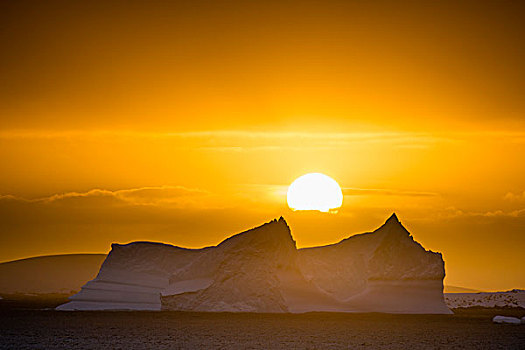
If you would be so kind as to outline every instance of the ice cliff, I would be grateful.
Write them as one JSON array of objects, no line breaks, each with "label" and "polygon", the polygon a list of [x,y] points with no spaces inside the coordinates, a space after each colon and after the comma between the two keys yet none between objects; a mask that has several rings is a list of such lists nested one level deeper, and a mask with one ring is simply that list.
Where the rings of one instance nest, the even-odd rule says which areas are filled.
[{"label": "ice cliff", "polygon": [[451,313],[444,303],[443,292],[444,264],[441,254],[428,251],[416,242],[393,214],[383,226],[373,232],[353,236],[333,245],[311,248],[297,249],[288,226],[282,217],[261,226],[233,236],[214,247],[193,250],[158,243],[136,242],[124,245],[114,244],[97,277],[84,285],[79,293],[71,297],[71,301],[58,307],[59,310],[161,310],[251,312],[298,312],[321,311],[410,313]]}]

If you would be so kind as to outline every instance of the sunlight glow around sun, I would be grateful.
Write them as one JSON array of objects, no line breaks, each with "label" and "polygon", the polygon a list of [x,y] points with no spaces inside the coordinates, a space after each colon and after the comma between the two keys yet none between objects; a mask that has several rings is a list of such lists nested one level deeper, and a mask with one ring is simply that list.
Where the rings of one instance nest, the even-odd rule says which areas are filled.
[{"label": "sunlight glow around sun", "polygon": [[293,210],[316,210],[322,212],[331,212],[336,213],[337,209],[341,207],[343,200],[343,194],[339,185],[335,180],[328,176],[320,173],[309,173],[298,178],[289,186],[287,194],[287,202],[289,207]]}]

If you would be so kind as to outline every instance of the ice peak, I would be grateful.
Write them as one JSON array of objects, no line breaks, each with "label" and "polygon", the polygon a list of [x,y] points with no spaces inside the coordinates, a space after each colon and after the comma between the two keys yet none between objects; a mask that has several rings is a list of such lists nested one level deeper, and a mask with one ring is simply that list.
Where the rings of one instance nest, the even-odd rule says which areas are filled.
[{"label": "ice peak", "polygon": [[411,237],[410,233],[402,224],[395,213],[394,212],[378,230],[381,230],[388,233],[395,233],[393,237],[398,237],[403,236]]},{"label": "ice peak", "polygon": [[283,216],[280,216],[279,219],[276,219],[276,218],[272,220],[268,223],[266,224],[276,224],[283,225],[289,230],[290,230],[288,225],[286,221]]},{"label": "ice peak", "polygon": [[386,220],[385,225],[388,224],[400,224],[400,222],[397,216],[394,211],[394,213]]},{"label": "ice peak", "polygon": [[291,234],[291,230],[282,216],[279,219],[275,218],[259,226],[237,234],[230,237],[221,242],[219,245],[237,244],[239,243],[248,246],[256,244],[261,244],[285,242],[291,242],[295,250],[295,242]]},{"label": "ice peak", "polygon": [[408,231],[404,228],[400,221],[395,213],[393,213],[378,230],[381,229],[391,231],[400,232],[404,232],[408,234],[409,235]]},{"label": "ice peak", "polygon": [[279,219],[273,219],[270,223],[270,224],[272,223],[276,225],[279,229],[283,229],[290,234],[291,234],[291,230],[289,226],[283,216],[280,216]]}]

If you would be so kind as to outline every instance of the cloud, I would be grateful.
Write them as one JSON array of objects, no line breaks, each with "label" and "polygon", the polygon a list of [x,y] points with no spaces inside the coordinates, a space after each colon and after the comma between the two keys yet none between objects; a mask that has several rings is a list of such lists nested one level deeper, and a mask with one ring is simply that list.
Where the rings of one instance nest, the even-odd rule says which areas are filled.
[{"label": "cloud", "polygon": [[521,209],[511,210],[506,211],[497,209],[498,210],[475,212],[477,211],[466,211],[453,207],[449,207],[439,213],[438,216],[444,218],[474,217],[496,218],[525,218],[525,209]]},{"label": "cloud", "polygon": [[25,139],[99,140],[108,139],[145,139],[162,142],[168,141],[172,144],[185,148],[189,147],[206,150],[225,152],[243,152],[241,151],[296,149],[301,150],[313,148],[320,149],[332,149],[344,147],[349,147],[359,144],[386,144],[402,148],[424,148],[439,142],[452,142],[452,139],[427,133],[401,132],[347,132],[339,133],[305,132],[289,132],[233,130],[181,132],[146,132],[119,130],[84,131],[76,130],[63,131],[49,130],[8,130],[0,132],[0,139],[10,140]]},{"label": "cloud", "polygon": [[525,217],[525,209],[517,209],[519,210],[505,211],[499,210],[482,213],[482,216],[491,217],[515,217],[513,218],[521,217]]},{"label": "cloud", "polygon": [[398,196],[421,197],[435,197],[439,194],[431,192],[411,191],[396,190],[382,189],[371,189],[349,188],[343,188],[343,194],[346,196],[374,195],[393,196]]},{"label": "cloud", "polygon": [[405,146],[415,143],[454,142],[477,138],[487,140],[508,141],[514,143],[525,143],[525,132],[503,131],[499,132],[489,131],[457,132],[442,132],[438,133],[398,131],[352,132],[300,132],[278,131],[228,130],[213,130],[170,132],[141,131],[120,129],[114,130],[68,130],[24,129],[5,129],[0,132],[0,139],[104,139],[108,138],[135,139],[171,139],[194,140],[205,140],[212,144],[216,142],[229,141],[262,141],[271,147],[271,142],[289,140],[308,142],[316,141],[334,145],[349,144],[362,142],[377,143],[398,143]]},{"label": "cloud", "polygon": [[293,151],[350,149],[360,146],[386,146],[398,149],[424,150],[439,145],[454,144],[466,142],[501,143],[523,144],[525,137],[525,132],[491,132],[487,131],[469,132],[435,132],[384,131],[368,132],[357,131],[353,132],[299,132],[277,131],[229,130],[214,130],[174,132],[153,132],[130,130],[42,130],[37,129],[19,130],[13,129],[0,131],[0,139],[8,142],[25,141],[43,142],[48,141],[86,142],[117,141],[146,141],[152,143],[169,144],[172,149],[190,149],[211,152],[232,153],[266,151],[273,152],[285,150]]},{"label": "cloud", "polygon": [[518,193],[508,192],[504,197],[504,199],[508,201],[515,202],[525,201],[525,191],[521,192],[523,193]]},{"label": "cloud", "polygon": [[212,194],[205,190],[188,188],[181,186],[160,186],[158,187],[145,187],[117,190],[113,191],[104,189],[94,189],[84,192],[70,192],[55,194],[48,196],[30,199],[12,195],[0,195],[0,201],[7,202],[17,201],[23,203],[69,205],[80,205],[85,206],[91,204],[97,205],[102,203],[106,204],[123,205],[168,205],[180,207],[191,206],[205,206],[204,200],[210,197]]},{"label": "cloud", "polygon": [[26,198],[9,195],[0,195],[0,231],[3,244],[0,245],[0,261],[13,259],[17,257],[68,252],[102,252],[107,250],[112,242],[124,242],[148,240],[171,243],[187,247],[200,247],[217,244],[228,234],[236,233],[279,216],[275,211],[258,211],[249,206],[236,206],[237,203],[226,202],[216,195],[199,189],[190,189],[180,186],[146,187],[118,190],[95,189],[84,192],[70,192],[38,198]]},{"label": "cloud", "polygon": [[384,131],[368,132],[357,131],[353,132],[299,132],[277,131],[229,130],[214,130],[174,132],[153,132],[130,130],[49,130],[32,129],[25,130],[13,129],[0,131],[0,139],[10,142],[23,141],[36,141],[98,142],[110,140],[126,141],[146,141],[156,143],[169,144],[172,149],[192,149],[210,152],[233,153],[261,151],[277,152],[284,150],[332,150],[345,148],[349,149],[359,146],[380,146],[384,145],[398,149],[426,149],[439,145],[469,142],[524,144],[525,133],[508,131],[504,132],[481,131],[473,132],[435,132]]}]

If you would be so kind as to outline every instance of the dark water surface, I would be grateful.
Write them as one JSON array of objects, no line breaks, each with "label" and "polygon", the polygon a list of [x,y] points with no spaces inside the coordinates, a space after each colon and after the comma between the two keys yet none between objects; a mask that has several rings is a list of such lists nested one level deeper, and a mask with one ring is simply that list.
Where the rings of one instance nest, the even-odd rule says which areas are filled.
[{"label": "dark water surface", "polygon": [[7,349],[240,349],[364,349],[525,349],[525,326],[501,325],[493,324],[489,315],[469,314],[448,316],[428,315],[406,315],[314,313],[296,315],[284,314],[254,314],[151,312],[63,312],[39,310],[0,310],[0,349]]}]

